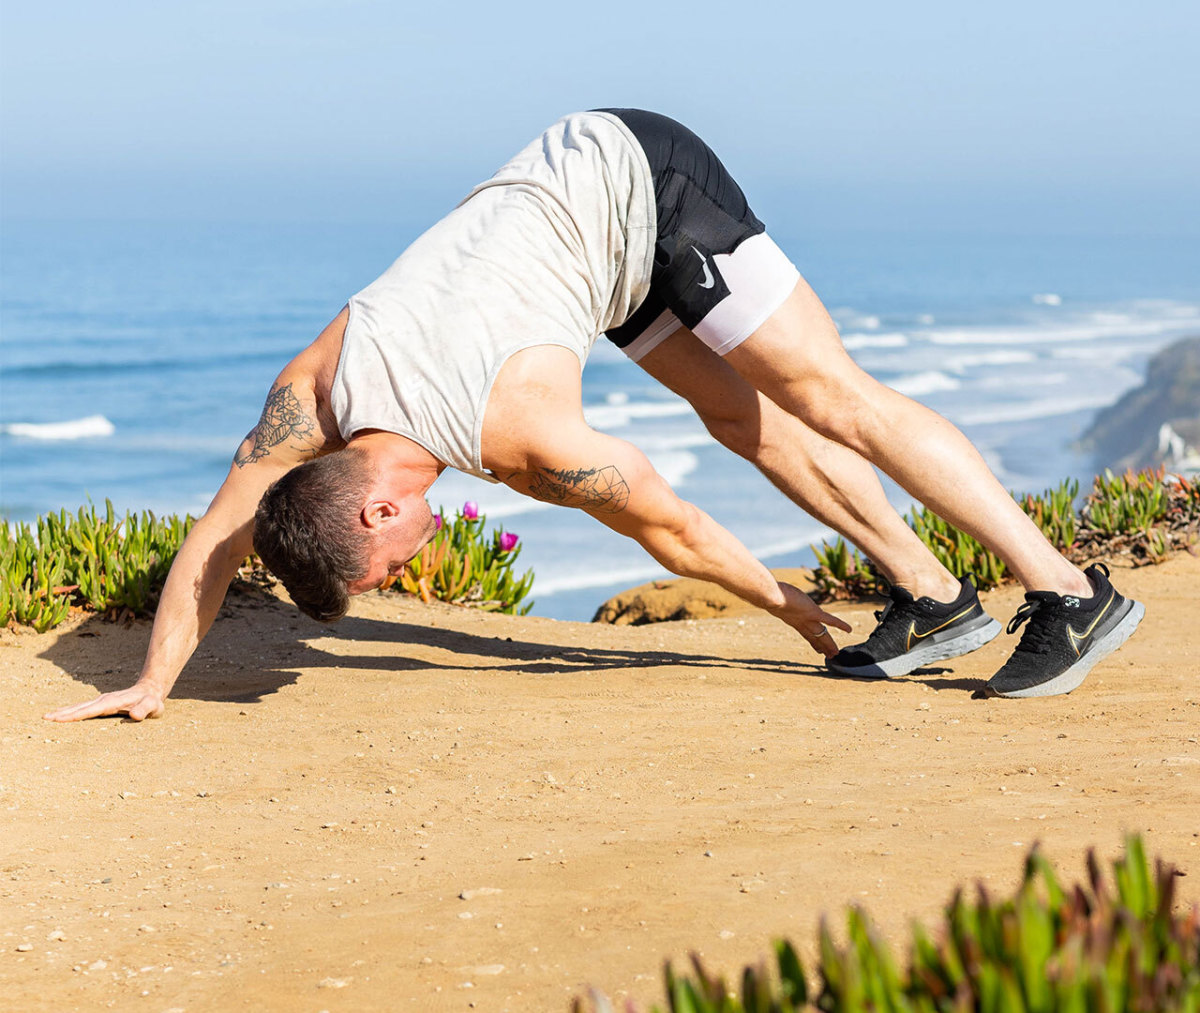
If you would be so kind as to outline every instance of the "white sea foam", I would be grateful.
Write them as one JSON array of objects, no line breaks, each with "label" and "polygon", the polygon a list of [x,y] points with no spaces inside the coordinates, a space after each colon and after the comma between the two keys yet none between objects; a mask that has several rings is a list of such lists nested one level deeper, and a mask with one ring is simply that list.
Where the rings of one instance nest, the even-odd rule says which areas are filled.
[{"label": "white sea foam", "polygon": [[910,397],[921,397],[935,392],[956,390],[961,386],[959,381],[939,371],[932,370],[919,373],[901,376],[888,382],[888,386]]},{"label": "white sea foam", "polygon": [[[577,573],[538,578],[534,592],[535,597],[546,597],[563,592],[618,585],[631,586],[657,579],[675,579],[675,575],[648,560],[646,562],[615,569],[587,569]],[[817,527],[804,534],[787,539],[749,547],[750,553],[761,561],[807,549],[816,542],[833,537],[832,531],[827,528]]]},{"label": "white sea foam", "polygon": [[908,344],[908,336],[901,332],[889,332],[880,334],[874,334],[852,333],[844,335],[842,339],[843,346],[848,350],[855,350],[865,348],[886,348],[903,347]]},{"label": "white sea foam", "polygon": [[589,425],[597,429],[608,430],[625,426],[635,419],[671,417],[685,415],[693,411],[692,406],[682,399],[666,401],[642,402],[633,401],[621,404],[592,405],[585,408],[584,415]]},{"label": "white sea foam", "polygon": [[1021,350],[996,350],[976,353],[965,353],[948,357],[944,361],[945,368],[956,373],[963,373],[978,366],[987,365],[1008,365],[1021,364],[1035,361],[1037,357],[1033,352]]},{"label": "white sea foam", "polygon": [[1077,379],[1070,374],[1063,372],[1036,372],[1005,376],[984,376],[975,386],[981,390],[990,390],[1015,391],[1030,388],[1038,388],[1056,386]]},{"label": "white sea foam", "polygon": [[863,314],[849,307],[838,307],[828,311],[842,329],[850,329],[877,330],[881,325],[881,320],[879,316],[872,314]]},{"label": "white sea foam", "polygon": [[116,430],[112,422],[102,415],[93,415],[77,419],[51,423],[11,423],[0,425],[0,432],[13,436],[29,439],[48,441],[64,441],[111,436]]},{"label": "white sea foam", "polygon": [[806,549],[822,540],[830,540],[835,537],[835,533],[829,528],[814,528],[807,534],[764,544],[754,545],[749,547],[751,554],[760,560],[767,560],[781,555],[790,554]]},{"label": "white sea foam", "polygon": [[647,456],[655,470],[665,479],[672,488],[676,488],[683,483],[684,479],[695,470],[698,465],[698,458],[693,454],[687,451],[678,450],[672,451],[650,452]]},{"label": "white sea foam", "polygon": [[1058,397],[1037,399],[1013,404],[991,406],[972,411],[954,413],[952,420],[959,425],[979,425],[1017,422],[1069,414],[1084,410],[1092,410],[1106,406],[1112,401],[1111,392],[1067,398]]},{"label": "white sea foam", "polygon": [[1194,320],[1200,318],[1200,306],[1188,304],[1168,303],[1155,300],[1136,300],[1134,305],[1141,308],[1151,308],[1167,317],[1190,319]]},{"label": "white sea foam", "polygon": [[1146,352],[1142,345],[1128,344],[1104,344],[1084,346],[1071,345],[1049,350],[1051,357],[1057,359],[1081,360],[1108,365],[1114,364]]},{"label": "white sea foam", "polygon": [[645,453],[652,456],[655,452],[685,450],[717,445],[717,441],[704,429],[695,432],[658,434],[653,432],[643,434],[639,433],[636,439],[637,446]]},{"label": "white sea foam", "polygon": [[1032,295],[1032,302],[1037,305],[1058,306],[1062,305],[1062,297],[1055,293],[1040,293]]},{"label": "white sea foam", "polygon": [[647,563],[615,569],[587,570],[557,577],[537,578],[534,590],[534,598],[543,598],[563,592],[618,585],[633,586],[654,579],[674,579],[674,575],[647,559]]},{"label": "white sea foam", "polygon": [[1039,325],[1004,327],[968,327],[920,332],[919,336],[936,345],[998,345],[1049,344],[1057,342],[1071,342],[1094,341],[1114,337],[1121,338],[1158,337],[1195,327],[1195,322],[1190,318],[1181,318],[1101,322],[1093,318],[1080,320],[1074,323],[1051,326]]}]

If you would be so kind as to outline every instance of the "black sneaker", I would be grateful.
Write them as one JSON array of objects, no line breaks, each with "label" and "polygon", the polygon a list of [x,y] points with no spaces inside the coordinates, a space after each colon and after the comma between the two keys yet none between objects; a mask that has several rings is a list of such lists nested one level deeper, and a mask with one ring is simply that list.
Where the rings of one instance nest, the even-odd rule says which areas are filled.
[{"label": "black sneaker", "polygon": [[1096,592],[1089,600],[1042,591],[1027,592],[1025,602],[1008,625],[1008,632],[1014,633],[1022,623],[1029,621],[1012,656],[987,684],[988,695],[1010,697],[1048,696],[1068,693],[1080,685],[1095,664],[1114,651],[1134,632],[1144,615],[1144,606],[1117,593],[1109,581],[1107,567],[1098,562],[1085,571]]},{"label": "black sneaker", "polygon": [[826,663],[829,670],[843,675],[874,678],[889,678],[901,676],[923,666],[973,651],[987,643],[998,635],[1002,626],[982,609],[973,583],[964,576],[959,596],[952,603],[939,603],[926,596],[915,600],[907,590],[893,586],[889,592],[890,600],[882,610],[874,613],[879,624],[864,643],[843,649]]}]

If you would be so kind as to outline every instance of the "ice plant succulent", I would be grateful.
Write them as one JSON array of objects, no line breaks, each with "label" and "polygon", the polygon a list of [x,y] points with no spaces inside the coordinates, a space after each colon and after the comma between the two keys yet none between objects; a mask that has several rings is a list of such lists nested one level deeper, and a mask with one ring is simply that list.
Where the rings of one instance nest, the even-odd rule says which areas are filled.
[{"label": "ice plant succulent", "polygon": [[[1097,476],[1081,510],[1074,509],[1079,490],[1076,480],[1067,480],[1039,495],[1027,494],[1013,497],[1053,545],[1073,562],[1083,565],[1098,558],[1122,556],[1136,566],[1162,562],[1173,550],[1190,547],[1200,534],[1200,482],[1165,473],[1161,468],[1116,476],[1109,472]],[[974,539],[920,506],[905,518],[916,534],[956,577],[971,573],[982,591],[1012,578],[1002,560]],[[817,560],[814,576],[820,600],[863,597],[882,577],[871,560],[859,557],[841,538],[813,547]]]},{"label": "ice plant succulent", "polygon": [[[790,942],[775,943],[776,972],[763,963],[743,968],[740,996],[724,977],[710,973],[694,955],[690,974],[677,975],[668,962],[664,973],[668,1013],[862,1013],[959,1013],[1082,1013],[1086,1011],[1154,1011],[1158,1013],[1194,1013],[1200,1009],[1200,907],[1176,904],[1176,877],[1184,874],[1158,860],[1151,868],[1139,837],[1131,836],[1109,879],[1104,876],[1093,851],[1088,855],[1087,882],[1065,888],[1036,847],[1027,857],[1023,880],[1012,897],[994,898],[980,884],[974,901],[960,888],[952,898],[934,935],[916,924],[905,960],[899,961],[861,908],[847,910],[845,932],[837,939],[823,922],[819,938],[815,979],[810,979]],[[592,992],[589,1005],[577,998],[574,1013],[609,1013],[615,1008],[601,993]]]},{"label": "ice plant succulent", "polygon": [[496,530],[485,533],[486,517],[479,513],[476,502],[468,501],[451,521],[440,508],[435,513],[435,536],[407,566],[393,586],[428,601],[439,600],[460,605],[511,614],[526,614],[532,605],[532,601],[525,602],[532,588],[533,574],[531,570],[518,578],[511,570],[520,551],[518,534]]}]

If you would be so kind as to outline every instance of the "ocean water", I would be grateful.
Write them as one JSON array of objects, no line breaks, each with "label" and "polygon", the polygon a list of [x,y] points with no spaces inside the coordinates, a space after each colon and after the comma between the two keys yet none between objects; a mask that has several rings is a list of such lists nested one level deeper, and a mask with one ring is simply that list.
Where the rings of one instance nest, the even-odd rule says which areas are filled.
[{"label": "ocean water", "polygon": [[[419,231],[418,224],[302,226],[11,222],[4,223],[0,251],[0,516],[28,520],[45,511],[111,498],[118,507],[201,513],[218,488],[240,438],[255,424],[265,394],[279,369],[337,313],[347,297],[378,275]],[[1094,414],[1141,380],[1148,357],[1177,337],[1200,332],[1200,241],[1180,238],[979,237],[856,233],[794,236],[775,235],[831,309],[851,353],[871,374],[951,418],[978,446],[1006,486],[1038,491],[1069,475],[1087,481],[1099,464],[1071,448]],[[689,408],[600,340],[584,374],[585,410],[591,424],[640,446],[677,491],[727,526],[770,566],[810,563],[810,545],[829,533],[793,506],[749,465],[713,442]],[[586,620],[609,594],[664,573],[639,547],[578,512],[548,506],[458,473],[447,472],[431,491],[431,503],[452,510],[468,499],[523,539],[519,566],[535,569],[535,614]],[[891,485],[891,500],[903,511],[912,501]]]}]

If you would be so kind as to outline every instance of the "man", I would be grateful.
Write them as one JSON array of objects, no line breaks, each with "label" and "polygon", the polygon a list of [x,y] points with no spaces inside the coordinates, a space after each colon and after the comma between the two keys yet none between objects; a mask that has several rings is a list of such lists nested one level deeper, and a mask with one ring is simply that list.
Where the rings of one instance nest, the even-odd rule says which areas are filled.
[{"label": "man", "polygon": [[[1030,621],[1015,653],[988,686],[1003,696],[1067,692],[1133,632],[1144,610],[1112,589],[1101,567],[1082,573],[1056,552],[997,482],[970,443],[946,420],[868,377],[849,359],[822,304],[773,242],[716,156],[689,130],[658,114],[625,109],[573,114],[551,127],[412,245],[378,280],[361,292],[280,374],[213,503],[185,541],[165,586],[142,673],[135,686],[47,715],[59,721],[123,712],[135,720],[161,715],[170,688],[212,621],[241,559],[254,547],[304,611],[326,622],[345,614],[349,596],[375,588],[421,550],[435,529],[424,494],[446,465],[507,485],[531,497],[579,508],[636,541],[672,572],[714,581],[792,625],[839,673],[888,677],[977,648],[999,633],[968,581],[958,581],[939,565],[888,504],[870,463],[876,464],[932,509],[997,552],[1031,593],[1014,623]],[[592,343],[602,333],[694,406],[720,441],[753,460],[794,500],[864,549],[893,581],[892,599],[867,643],[840,653],[825,625],[850,630],[792,586],[776,582],[733,536],[671,490],[636,447],[587,427],[581,411],[580,372]]]}]

